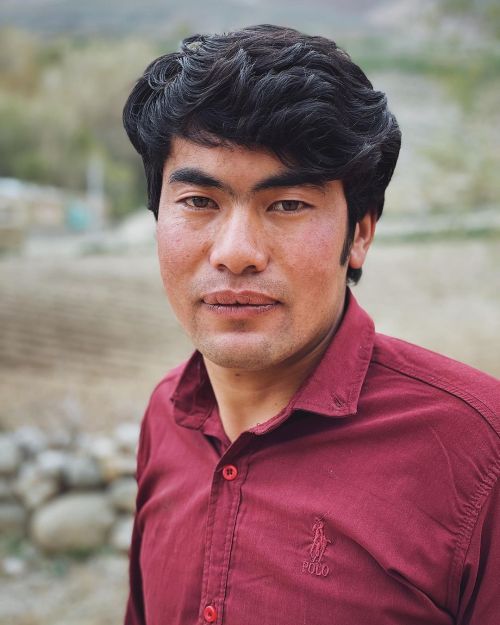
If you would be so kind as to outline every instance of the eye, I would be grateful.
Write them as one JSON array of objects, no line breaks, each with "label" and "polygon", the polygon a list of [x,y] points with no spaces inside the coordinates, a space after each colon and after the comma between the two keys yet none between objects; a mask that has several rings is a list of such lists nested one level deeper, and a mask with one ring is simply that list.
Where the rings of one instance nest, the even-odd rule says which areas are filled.
[{"label": "eye", "polygon": [[210,198],[202,196],[192,196],[182,200],[183,203],[189,207],[196,209],[214,208],[218,206]]},{"label": "eye", "polygon": [[282,200],[271,204],[270,210],[278,212],[287,212],[289,213],[294,212],[298,212],[308,207],[309,205],[302,201],[296,200]]}]

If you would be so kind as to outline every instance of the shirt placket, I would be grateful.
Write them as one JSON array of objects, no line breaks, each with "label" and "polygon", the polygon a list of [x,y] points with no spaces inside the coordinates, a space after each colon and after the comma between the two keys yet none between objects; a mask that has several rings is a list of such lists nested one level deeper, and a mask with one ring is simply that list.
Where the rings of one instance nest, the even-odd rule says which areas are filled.
[{"label": "shirt placket", "polygon": [[232,445],[221,458],[216,467],[212,481],[207,518],[205,551],[199,624],[204,625],[208,623],[223,624],[223,617],[232,547],[234,542],[235,531],[241,500],[241,490],[247,476],[249,456],[249,449],[247,443],[252,435],[244,434]]}]

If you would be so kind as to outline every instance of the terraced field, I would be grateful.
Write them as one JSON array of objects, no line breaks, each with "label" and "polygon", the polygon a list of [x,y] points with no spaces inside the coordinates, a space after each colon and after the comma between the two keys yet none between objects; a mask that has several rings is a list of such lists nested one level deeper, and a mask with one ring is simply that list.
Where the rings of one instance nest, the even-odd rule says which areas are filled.
[{"label": "terraced field", "polygon": [[0,289],[2,293],[0,307],[0,391],[2,398],[0,417],[0,426],[13,427],[21,423],[34,423],[55,426],[64,421],[90,429],[106,429],[118,421],[140,418],[153,386],[169,368],[190,352],[188,342],[176,325],[164,297],[155,257],[151,255],[134,257],[101,255],[92,257],[32,259],[4,259],[0,264]]}]

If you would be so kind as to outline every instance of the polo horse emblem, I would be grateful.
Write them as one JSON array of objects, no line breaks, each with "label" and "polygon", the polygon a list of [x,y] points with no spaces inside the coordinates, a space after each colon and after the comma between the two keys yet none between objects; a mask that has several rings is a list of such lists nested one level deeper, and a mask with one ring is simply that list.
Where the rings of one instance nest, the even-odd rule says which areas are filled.
[{"label": "polo horse emblem", "polygon": [[322,559],[326,548],[332,541],[326,538],[324,528],[324,523],[322,519],[316,517],[313,527],[314,536],[312,544],[310,550],[311,562],[315,562],[319,563]]}]

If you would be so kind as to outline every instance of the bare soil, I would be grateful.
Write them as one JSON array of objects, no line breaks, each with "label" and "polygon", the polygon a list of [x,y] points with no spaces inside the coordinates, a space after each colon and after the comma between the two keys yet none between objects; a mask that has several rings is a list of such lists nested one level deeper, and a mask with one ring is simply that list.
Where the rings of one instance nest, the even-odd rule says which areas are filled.
[{"label": "bare soil", "polygon": [[24,573],[17,576],[0,576],[0,623],[7,625],[117,625],[123,622],[127,596],[127,557],[107,554],[95,556],[84,561],[59,558],[51,561],[43,560],[38,562]]}]

